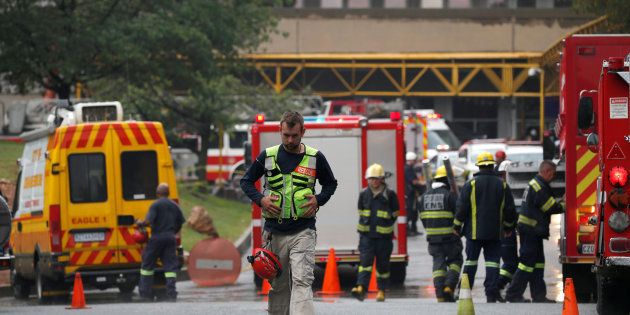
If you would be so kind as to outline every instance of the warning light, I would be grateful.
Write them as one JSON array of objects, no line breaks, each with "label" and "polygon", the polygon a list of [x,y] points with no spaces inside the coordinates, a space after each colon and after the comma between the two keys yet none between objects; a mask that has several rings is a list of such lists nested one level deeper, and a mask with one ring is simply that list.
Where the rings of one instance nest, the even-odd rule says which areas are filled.
[{"label": "warning light", "polygon": [[259,124],[260,124],[264,123],[265,119],[265,118],[264,114],[257,114],[255,118],[255,122]]},{"label": "warning light", "polygon": [[614,167],[610,170],[609,175],[609,180],[612,185],[616,187],[622,187],[626,185],[628,177],[628,171],[623,167]]},{"label": "warning light", "polygon": [[394,111],[395,112],[390,112],[390,120],[393,121],[400,121],[401,119],[401,114],[400,112]]}]

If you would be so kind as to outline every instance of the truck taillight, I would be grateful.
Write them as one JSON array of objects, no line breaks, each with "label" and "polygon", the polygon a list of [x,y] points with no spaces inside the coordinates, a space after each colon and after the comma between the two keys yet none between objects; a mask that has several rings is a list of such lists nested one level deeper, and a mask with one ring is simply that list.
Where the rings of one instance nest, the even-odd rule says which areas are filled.
[{"label": "truck taillight", "polygon": [[617,253],[621,253],[630,252],[630,239],[623,237],[618,237],[614,238],[610,238],[609,245],[611,252]]},{"label": "truck taillight", "polygon": [[62,252],[61,229],[61,222],[60,205],[50,205],[49,210],[49,224],[51,244],[51,252]]},{"label": "truck taillight", "polygon": [[626,185],[628,177],[628,171],[623,167],[619,166],[617,167],[613,167],[609,172],[609,181],[613,186],[618,187],[622,187]]}]

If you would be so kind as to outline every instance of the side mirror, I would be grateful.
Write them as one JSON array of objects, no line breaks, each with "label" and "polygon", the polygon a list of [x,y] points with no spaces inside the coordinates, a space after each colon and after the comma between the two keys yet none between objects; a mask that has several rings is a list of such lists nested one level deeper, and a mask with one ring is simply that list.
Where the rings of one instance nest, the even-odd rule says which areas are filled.
[{"label": "side mirror", "polygon": [[578,117],[578,129],[587,129],[593,126],[594,124],[593,101],[592,96],[583,96],[579,98]]},{"label": "side mirror", "polygon": [[597,133],[591,133],[587,136],[587,140],[586,140],[589,151],[596,153],[598,152],[599,138]]}]

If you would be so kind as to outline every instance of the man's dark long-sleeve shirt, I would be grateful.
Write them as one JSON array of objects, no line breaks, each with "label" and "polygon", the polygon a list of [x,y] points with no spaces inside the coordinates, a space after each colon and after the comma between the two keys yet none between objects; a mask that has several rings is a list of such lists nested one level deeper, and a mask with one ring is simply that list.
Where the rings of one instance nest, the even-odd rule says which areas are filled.
[{"label": "man's dark long-sleeve shirt", "polygon": [[[337,187],[337,181],[334,176],[329,164],[324,155],[319,150],[316,155],[316,178],[322,186],[321,192],[316,197],[319,207],[323,206],[331,197],[334,193]],[[265,173],[265,164],[266,152],[264,149],[250,167],[240,182],[241,187],[247,196],[260,207],[263,194],[256,189],[255,182],[261,178]],[[315,229],[315,218],[299,218],[296,220],[283,220],[279,224],[277,220],[269,219],[265,221],[265,229],[269,231],[288,234],[297,232],[307,228]],[[282,145],[280,145],[276,162],[281,170],[282,174],[289,174],[296,168],[303,158],[304,153],[296,154],[287,152]]]},{"label": "man's dark long-sleeve shirt", "polygon": [[159,198],[151,205],[147,214],[146,221],[151,224],[152,234],[155,235],[166,233],[177,234],[185,221],[181,210],[177,204],[168,198]]}]

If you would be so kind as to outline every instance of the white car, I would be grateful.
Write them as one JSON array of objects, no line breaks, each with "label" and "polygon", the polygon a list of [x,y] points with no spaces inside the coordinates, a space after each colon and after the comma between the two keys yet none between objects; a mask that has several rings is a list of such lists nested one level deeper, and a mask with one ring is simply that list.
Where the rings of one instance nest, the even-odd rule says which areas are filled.
[{"label": "white car", "polygon": [[469,171],[468,176],[469,179],[473,177],[473,175],[479,171],[479,168],[475,165],[477,157],[480,153],[485,152],[489,152],[494,156],[496,152],[501,150],[506,151],[507,145],[503,139],[491,139],[487,140],[472,140],[466,143],[460,147],[459,152],[459,163],[466,165],[466,169]]}]

